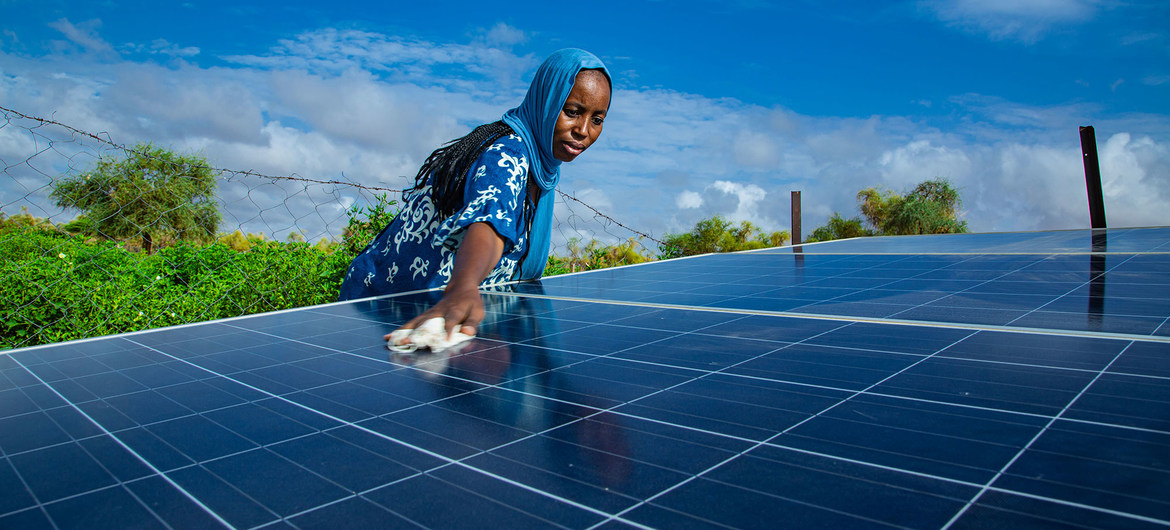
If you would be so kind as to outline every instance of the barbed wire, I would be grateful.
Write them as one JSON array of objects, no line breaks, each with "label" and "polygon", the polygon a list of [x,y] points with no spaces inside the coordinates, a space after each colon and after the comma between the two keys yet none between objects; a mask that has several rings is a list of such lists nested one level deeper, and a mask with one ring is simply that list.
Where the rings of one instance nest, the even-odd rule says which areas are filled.
[{"label": "barbed wire", "polygon": [[[374,215],[375,208],[395,203],[386,196],[402,189],[357,183],[346,178],[307,178],[295,173],[283,176],[214,166],[201,156],[180,157],[185,176],[199,173],[219,181],[210,198],[220,215],[207,239],[183,246],[181,231],[161,218],[181,206],[151,207],[152,217],[133,220],[137,236],[103,236],[98,219],[71,215],[58,193],[84,177],[94,177],[97,166],[120,157],[167,162],[162,152],[149,142],[130,146],[116,142],[108,132],[93,133],[66,123],[0,106],[0,178],[0,221],[0,344],[0,349],[26,346],[331,302],[337,298],[337,285],[353,258],[389,219]],[[664,244],[647,233],[633,229],[569,193],[557,189],[553,247],[547,275],[654,259],[656,252],[642,241]],[[109,218],[128,219],[135,215],[134,206],[118,203]],[[85,192],[113,196],[116,190],[103,188]],[[169,200],[179,196],[168,190]]]},{"label": "barbed wire", "polygon": [[[254,177],[279,181],[294,181],[324,185],[347,186],[373,192],[401,192],[401,189],[366,185],[346,180],[326,180],[307,178],[296,175],[280,176],[264,174],[253,170],[240,170],[208,166],[199,166],[200,169],[206,169],[219,173]],[[105,132],[94,134],[54,120],[26,114],[0,105],[0,111],[12,114],[21,118],[35,121],[42,125],[51,125],[63,128],[74,134],[88,137],[119,150],[147,157],[150,155],[130,146],[117,143],[110,139],[101,137]],[[628,226],[565,191],[558,189],[557,194],[564,199],[580,204],[592,212],[594,216],[640,237],[654,242],[661,246],[666,246],[664,242],[651,235]]]}]

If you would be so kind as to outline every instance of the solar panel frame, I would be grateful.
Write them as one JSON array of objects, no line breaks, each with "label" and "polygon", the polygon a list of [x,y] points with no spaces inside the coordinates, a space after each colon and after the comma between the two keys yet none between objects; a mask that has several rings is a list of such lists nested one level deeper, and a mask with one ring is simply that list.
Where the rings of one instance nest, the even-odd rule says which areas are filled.
[{"label": "solar panel frame", "polygon": [[[1157,252],[1170,238],[1164,228],[1110,232],[1108,253],[1093,253],[1088,231],[977,237],[978,253],[934,255],[758,252],[709,256],[560,277],[485,295],[489,315],[476,342],[454,355],[391,355],[378,338],[434,301],[434,293],[385,297],[4,352],[0,356],[0,527],[111,526],[412,526],[655,527],[894,526],[915,527],[1076,525],[1107,528],[1170,525],[1166,488],[1170,483],[1170,342],[1165,331],[1170,258]],[[1015,317],[1006,323],[973,317],[998,306]],[[1101,307],[1093,307],[1093,279],[1108,276]],[[908,310],[937,307],[946,318],[908,318]],[[917,241],[932,248],[962,244],[931,236]],[[1110,319],[1136,316],[1159,325],[1113,324]],[[1020,293],[1006,287],[1045,285],[1052,291]],[[1048,254],[1013,253],[1020,245],[1039,246]],[[911,279],[925,280],[909,289],[886,288]],[[784,297],[759,296],[787,289]]]}]

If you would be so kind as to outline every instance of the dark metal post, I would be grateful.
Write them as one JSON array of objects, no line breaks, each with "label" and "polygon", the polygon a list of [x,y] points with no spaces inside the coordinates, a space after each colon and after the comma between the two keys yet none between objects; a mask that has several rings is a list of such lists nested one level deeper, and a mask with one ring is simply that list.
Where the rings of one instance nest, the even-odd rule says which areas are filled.
[{"label": "dark metal post", "polygon": [[792,245],[797,245],[801,243],[801,191],[791,191],[791,231]]},{"label": "dark metal post", "polygon": [[1106,229],[1106,218],[1103,201],[1103,195],[1098,157],[1094,130],[1092,126],[1083,126],[1079,128],[1082,147],[1091,224],[1091,229]]}]

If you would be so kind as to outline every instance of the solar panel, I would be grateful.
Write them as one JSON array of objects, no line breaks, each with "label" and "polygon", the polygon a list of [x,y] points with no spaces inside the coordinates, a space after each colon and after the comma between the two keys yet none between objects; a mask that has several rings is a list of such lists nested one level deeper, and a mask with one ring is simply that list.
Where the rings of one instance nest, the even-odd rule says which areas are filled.
[{"label": "solar panel", "polygon": [[1170,228],[860,239],[732,254],[709,255],[557,277],[485,294],[488,315],[476,340],[454,354],[391,354],[379,338],[436,300],[433,293],[385,297],[11,351],[0,355],[0,527],[478,527],[719,527],[892,526],[922,528],[1011,526],[1165,527],[1170,516]]}]

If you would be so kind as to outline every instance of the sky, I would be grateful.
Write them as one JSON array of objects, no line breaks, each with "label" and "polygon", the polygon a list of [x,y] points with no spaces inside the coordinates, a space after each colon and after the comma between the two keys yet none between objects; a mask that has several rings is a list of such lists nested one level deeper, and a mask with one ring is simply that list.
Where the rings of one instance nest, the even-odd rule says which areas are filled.
[{"label": "sky", "polygon": [[[603,59],[615,78],[611,108],[600,140],[573,163],[563,165],[560,189],[632,229],[656,237],[690,230],[698,220],[718,215],[771,230],[790,229],[790,191],[801,190],[805,235],[835,212],[857,216],[856,192],[872,186],[904,193],[923,180],[947,177],[962,193],[962,217],[975,232],[1086,228],[1090,225],[1078,126],[1092,125],[1096,131],[1109,227],[1170,225],[1170,2],[1134,0],[711,1],[531,2],[210,2],[0,0],[0,106],[52,120],[129,145],[145,141],[205,156],[215,167],[402,189],[431,150],[518,105],[540,60],[561,47],[585,48]],[[287,183],[240,179],[222,183],[226,231],[305,232],[311,239],[337,231],[338,214],[368,198],[344,190],[326,193]],[[31,181],[79,162],[63,153],[38,174],[18,163],[41,151],[21,126],[0,127],[0,209],[11,216],[23,206],[59,221],[75,215],[48,206],[48,189]],[[591,211],[559,205],[560,237],[596,237],[608,243],[635,235],[612,227],[590,226]]]}]

